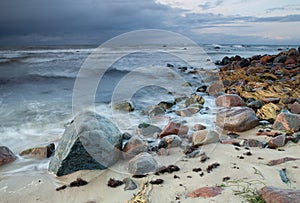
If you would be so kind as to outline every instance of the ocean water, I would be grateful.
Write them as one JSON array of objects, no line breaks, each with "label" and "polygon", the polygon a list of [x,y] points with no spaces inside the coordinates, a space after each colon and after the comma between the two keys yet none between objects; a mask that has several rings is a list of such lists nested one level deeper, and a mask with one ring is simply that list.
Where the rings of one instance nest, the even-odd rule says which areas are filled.
[{"label": "ocean water", "polygon": [[[132,94],[131,84],[141,88],[134,92],[132,99],[136,105],[137,113],[133,114],[130,125],[119,122],[121,130],[130,130],[143,121],[149,122],[146,117],[140,116],[140,111],[161,101],[166,101],[174,99],[174,95],[167,94],[168,88],[176,87],[177,96],[187,94],[184,89],[180,89],[184,81],[190,82],[195,87],[205,83],[205,76],[180,73],[178,67],[185,67],[190,68],[190,64],[178,57],[182,52],[194,58],[200,57],[201,64],[197,65],[197,61],[193,61],[193,67],[201,69],[216,69],[212,62],[221,59],[225,56],[232,56],[239,55],[243,57],[248,57],[259,54],[277,54],[279,49],[286,50],[293,46],[231,45],[202,45],[203,53],[189,52],[190,47],[172,47],[171,55],[168,48],[164,48],[160,51],[150,52],[140,51],[140,47],[107,47],[95,54],[96,46],[39,47],[4,47],[0,49],[0,144],[9,147],[16,155],[27,148],[46,145],[52,142],[57,143],[63,132],[65,124],[71,121],[73,116],[74,86],[82,67],[88,66],[87,58],[100,62],[88,70],[92,71],[92,79],[99,80],[93,98],[95,107],[98,112],[112,118],[110,102],[122,94]],[[6,176],[31,171],[47,171],[49,160],[34,160],[20,157],[16,162],[0,168],[0,173]],[[168,65],[173,63],[174,67],[170,67],[171,73],[163,71]],[[106,71],[103,77],[99,79],[99,68]],[[81,92],[87,94],[89,90],[83,84]],[[208,98],[207,106],[213,105],[213,101]],[[83,98],[90,96],[83,94],[76,97]],[[115,61],[108,68],[106,64],[111,61]],[[123,53],[128,54],[121,58],[116,58]],[[130,73],[130,77],[124,77]],[[182,80],[177,81],[178,77]]]}]

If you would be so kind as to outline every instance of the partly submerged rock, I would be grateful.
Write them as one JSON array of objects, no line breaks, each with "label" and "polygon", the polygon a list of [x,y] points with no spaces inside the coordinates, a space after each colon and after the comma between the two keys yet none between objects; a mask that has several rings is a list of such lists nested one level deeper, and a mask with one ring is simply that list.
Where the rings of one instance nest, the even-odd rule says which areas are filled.
[{"label": "partly submerged rock", "polygon": [[118,103],[113,105],[113,108],[116,110],[124,111],[129,112],[134,111],[134,106],[132,102],[123,101],[125,102]]},{"label": "partly submerged rock", "polygon": [[153,137],[155,133],[161,133],[162,130],[158,127],[157,126],[146,123],[142,123],[141,125],[140,123],[137,129],[137,133],[140,135],[147,137]]},{"label": "partly submerged rock", "polygon": [[216,101],[216,105],[218,106],[225,107],[229,107],[242,106],[246,106],[246,104],[242,99],[240,96],[233,94],[224,94],[226,95],[222,95],[218,97],[217,97]]},{"label": "partly submerged rock", "polygon": [[193,104],[198,104],[203,105],[205,102],[204,98],[200,95],[198,95],[194,93],[193,93],[190,98],[186,99],[185,103],[186,107],[188,107]]},{"label": "partly submerged rock", "polygon": [[291,130],[298,131],[300,128],[300,115],[291,113],[288,111],[282,111],[276,118],[276,119],[273,125],[273,129],[280,130]]},{"label": "partly submerged rock", "polygon": [[88,111],[77,115],[71,125],[67,127],[58,144],[55,154],[52,158],[49,165],[49,171],[53,172],[58,176],[65,175],[80,170],[85,170],[104,169],[115,163],[120,157],[122,141],[122,134],[112,122],[106,118],[94,112]]},{"label": "partly submerged rock", "polygon": [[259,192],[258,193],[263,199],[266,203],[295,203],[300,202],[300,190],[286,189],[279,188],[268,186],[266,186],[257,191]]},{"label": "partly submerged rock", "polygon": [[15,161],[17,158],[14,154],[8,147],[4,146],[0,146],[0,166],[11,162]]},{"label": "partly submerged rock", "polygon": [[139,154],[129,161],[128,168],[128,170],[131,174],[136,175],[142,175],[150,172],[154,172],[158,167],[158,165],[156,161],[149,153],[144,152]]},{"label": "partly submerged rock", "polygon": [[259,124],[258,118],[256,117],[255,113],[251,108],[247,107],[233,107],[229,109],[223,109],[219,112],[217,113],[216,122],[218,126],[223,128],[224,129],[230,131],[242,132],[253,128]]},{"label": "partly submerged rock", "polygon": [[186,108],[178,110],[175,111],[176,114],[183,117],[189,117],[199,112],[200,110],[199,108],[193,107],[189,107],[187,108]]},{"label": "partly submerged rock", "polygon": [[37,147],[28,149],[21,152],[20,155],[21,156],[35,157],[40,158],[47,158],[53,155],[55,149],[55,145],[56,144],[52,143],[48,145],[43,147]]},{"label": "partly submerged rock", "polygon": [[152,106],[148,109],[147,114],[148,116],[153,117],[163,115],[165,114],[165,112],[164,108],[161,107],[157,105],[153,106]]}]

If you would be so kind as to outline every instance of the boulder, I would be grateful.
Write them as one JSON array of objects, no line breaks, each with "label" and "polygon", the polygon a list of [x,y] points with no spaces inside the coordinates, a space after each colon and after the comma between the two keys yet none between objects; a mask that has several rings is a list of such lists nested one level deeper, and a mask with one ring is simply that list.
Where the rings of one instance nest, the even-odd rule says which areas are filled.
[{"label": "boulder", "polygon": [[229,107],[242,106],[246,106],[246,104],[242,99],[240,96],[233,94],[224,94],[226,95],[222,95],[218,97],[217,97],[216,101],[216,105],[218,106],[225,107]]},{"label": "boulder", "polygon": [[170,121],[172,122],[169,122],[165,128],[164,128],[160,134],[160,138],[163,138],[165,136],[174,134],[177,135],[185,135],[187,134],[189,129],[188,127],[183,125],[182,123],[178,122]]},{"label": "boulder", "polygon": [[133,137],[129,139],[127,143],[125,145],[123,149],[123,156],[126,160],[128,158],[132,158],[136,155],[142,152],[146,152],[148,149],[148,143],[144,141],[138,136],[133,136]]},{"label": "boulder", "polygon": [[156,161],[149,153],[144,152],[139,154],[130,160],[128,166],[128,170],[131,174],[136,175],[142,175],[150,172],[154,172],[158,167],[158,163]]},{"label": "boulder", "polygon": [[211,130],[201,130],[194,132],[192,136],[192,140],[193,146],[205,145],[206,144],[217,143],[219,140],[220,135],[215,131]]},{"label": "boulder", "polygon": [[233,107],[229,109],[223,109],[218,112],[216,118],[216,124],[226,130],[240,132],[248,130],[253,128],[259,124],[259,121],[255,114],[255,113],[251,108],[247,107]]},{"label": "boulder", "polygon": [[209,86],[207,90],[208,94],[213,96],[219,94],[221,92],[223,92],[223,88],[224,88],[223,84],[219,82],[215,83],[214,83]]},{"label": "boulder", "polygon": [[266,186],[257,191],[259,192],[258,193],[263,199],[266,203],[295,203],[300,202],[300,190],[286,189],[279,188],[268,186]]},{"label": "boulder", "polygon": [[188,107],[188,108],[177,110],[174,112],[178,115],[184,117],[189,117],[199,112],[200,110],[199,108],[193,107]]},{"label": "boulder", "polygon": [[177,147],[181,145],[182,141],[180,137],[176,135],[170,135],[163,137],[160,141],[158,147],[160,148],[164,148]]},{"label": "boulder", "polygon": [[283,55],[282,56],[278,56],[274,59],[273,63],[284,63],[286,61],[287,57]]},{"label": "boulder", "polygon": [[137,129],[137,134],[147,137],[152,137],[157,133],[161,133],[162,130],[158,127],[147,123],[143,123],[139,125]]},{"label": "boulder", "polygon": [[11,162],[15,161],[17,158],[14,154],[8,147],[4,146],[0,146],[0,166]]},{"label": "boulder", "polygon": [[273,125],[273,129],[280,130],[293,130],[297,131],[299,130],[300,122],[300,115],[291,113],[288,111],[282,111],[276,118],[276,119]]},{"label": "boulder", "polygon": [[58,177],[64,175],[80,170],[86,170],[105,169],[119,160],[121,152],[122,140],[122,134],[112,122],[106,118],[94,112],[87,111],[81,113],[76,116],[71,124],[66,129],[58,144],[56,151],[50,162],[48,170],[55,173]]}]

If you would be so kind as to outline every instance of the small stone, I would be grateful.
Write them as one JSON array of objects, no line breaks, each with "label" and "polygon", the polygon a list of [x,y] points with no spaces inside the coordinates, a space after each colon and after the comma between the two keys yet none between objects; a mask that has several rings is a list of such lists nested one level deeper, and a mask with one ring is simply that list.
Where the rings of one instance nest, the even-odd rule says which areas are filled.
[{"label": "small stone", "polygon": [[206,91],[208,87],[205,85],[203,85],[199,87],[196,89],[196,92],[206,92]]},{"label": "small stone", "polygon": [[249,139],[245,141],[245,146],[250,147],[255,147],[264,148],[265,144],[263,142],[253,139]]},{"label": "small stone", "polygon": [[126,101],[116,104],[113,105],[113,108],[116,110],[124,111],[129,112],[134,111],[134,106],[132,102],[129,102]]},{"label": "small stone", "polygon": [[5,146],[0,146],[0,166],[6,164],[7,164],[16,160],[17,158],[9,148]]},{"label": "small stone", "polygon": [[133,190],[137,189],[137,185],[136,184],[133,180],[128,177],[123,179],[123,183],[125,184],[124,191],[129,190]]},{"label": "small stone", "polygon": [[41,147],[37,147],[28,149],[21,152],[20,155],[21,156],[35,157],[40,158],[47,158],[53,155],[55,149],[55,145],[56,144],[52,143],[47,146]]},{"label": "small stone", "polygon": [[165,181],[162,179],[155,179],[157,180],[152,180],[151,179],[150,184],[155,185],[159,185],[163,183]]},{"label": "small stone", "polygon": [[280,135],[276,137],[269,140],[268,144],[269,148],[275,149],[279,147],[283,147],[284,146],[286,142],[286,138],[285,135]]},{"label": "small stone", "polygon": [[290,107],[291,113],[298,114],[300,114],[300,104],[298,102],[294,102]]},{"label": "small stone", "polygon": [[200,95],[198,95],[194,93],[195,94],[192,94],[190,98],[186,99],[185,103],[186,107],[188,107],[193,104],[199,104],[203,105],[205,102],[204,98]]},{"label": "small stone", "polygon": [[[180,137],[176,135],[170,135],[163,137],[160,141],[160,143],[166,143],[168,148],[173,147],[177,147],[181,145],[182,141]],[[163,148],[160,145],[159,143],[159,148]],[[164,148],[166,148],[165,146]]]},{"label": "small stone", "polygon": [[148,116],[153,117],[163,115],[165,114],[165,110],[161,107],[157,105],[155,106],[153,106],[149,108],[148,113],[147,111]]},{"label": "small stone", "polygon": [[161,102],[157,105],[165,110],[167,110],[174,106],[176,103],[176,102],[171,101],[173,102],[169,101],[163,101]]},{"label": "small stone", "polygon": [[186,135],[189,129],[187,126],[185,126],[179,122],[174,122],[172,121],[167,124],[167,125],[162,131],[160,135],[160,138],[163,138],[165,136],[174,134],[177,135]]},{"label": "small stone", "polygon": [[300,190],[286,189],[279,188],[268,186],[266,186],[258,190],[258,194],[263,198],[266,203],[295,203],[300,202]]},{"label": "small stone", "polygon": [[180,116],[185,117],[189,117],[199,112],[200,110],[199,108],[191,107],[187,108],[178,110],[175,110],[175,113]]},{"label": "small stone", "polygon": [[206,126],[205,126],[201,124],[195,124],[193,127],[194,130],[197,131],[206,129]]},{"label": "small stone", "polygon": [[128,171],[132,174],[137,175],[142,175],[151,172],[155,171],[157,169],[158,165],[155,159],[149,154],[145,152],[139,154],[129,161],[128,167]]},{"label": "small stone", "polygon": [[76,178],[78,179],[70,183],[70,187],[78,187],[83,186],[88,184],[88,182],[80,178]]},{"label": "small stone", "polygon": [[201,197],[206,198],[214,197],[218,195],[222,192],[223,189],[220,187],[201,187],[203,188],[199,188],[187,194],[189,195],[186,196],[193,198]]},{"label": "small stone", "polygon": [[193,146],[197,146],[207,144],[215,143],[219,141],[219,139],[220,135],[215,131],[211,130],[202,130],[194,132],[192,136],[192,140]]},{"label": "small stone", "polygon": [[146,137],[153,137],[155,133],[161,133],[162,130],[158,127],[150,124],[144,123],[143,123],[139,125],[137,130],[137,134],[142,135]]},{"label": "small stone", "polygon": [[142,152],[146,152],[148,149],[148,144],[144,141],[138,136],[133,136],[125,145],[123,151],[123,156],[125,159],[132,158],[136,155]]},{"label": "small stone", "polygon": [[229,108],[227,107],[243,106],[246,106],[246,104],[242,99],[240,96],[233,94],[224,94],[226,95],[222,95],[218,97],[217,96],[216,103],[217,106],[225,107]]},{"label": "small stone", "polygon": [[275,121],[273,125],[273,129],[280,130],[293,130],[298,131],[300,126],[300,115],[291,113],[287,111],[283,111],[277,116]]}]

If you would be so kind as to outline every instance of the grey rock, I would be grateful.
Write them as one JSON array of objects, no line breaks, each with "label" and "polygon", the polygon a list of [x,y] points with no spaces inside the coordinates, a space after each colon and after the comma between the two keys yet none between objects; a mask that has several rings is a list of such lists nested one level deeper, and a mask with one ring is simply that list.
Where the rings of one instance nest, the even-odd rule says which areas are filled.
[{"label": "grey rock", "polygon": [[278,115],[277,115],[276,119],[273,125],[273,129],[280,130],[293,130],[298,131],[300,128],[300,116],[299,114],[295,114],[291,113],[288,111],[283,111]]},{"label": "grey rock", "polygon": [[205,145],[206,144],[217,143],[219,140],[220,135],[215,131],[211,130],[208,130],[204,129],[206,130],[201,130],[194,132],[192,136],[192,140],[193,146]]},{"label": "grey rock", "polygon": [[105,169],[119,160],[121,152],[122,138],[122,134],[112,122],[106,118],[100,115],[90,111],[86,111],[77,115],[71,125],[67,127],[59,142],[54,155],[50,162],[48,170],[55,173],[58,177],[64,175],[80,170],[88,170]]},{"label": "grey rock", "polygon": [[188,107],[188,108],[177,110],[174,112],[178,115],[184,117],[189,117],[199,112],[201,110],[198,108],[192,107]]},{"label": "grey rock", "polygon": [[245,107],[233,107],[229,109],[224,109],[220,110],[217,114],[216,120],[216,124],[220,127],[226,130],[231,131],[240,132],[248,130],[253,128],[259,124],[259,121],[255,113],[251,108]]},{"label": "grey rock", "polygon": [[157,105],[153,106],[151,106],[147,112],[148,116],[153,117],[161,115],[164,115],[165,113],[165,112],[164,108],[161,107]]},{"label": "grey rock", "polygon": [[[160,141],[160,142],[158,146],[160,148],[167,148],[163,146],[165,145],[169,148],[170,147],[177,147],[181,145],[182,141],[182,139],[177,135],[170,135],[163,137]],[[162,143],[164,144],[161,144]]]},{"label": "grey rock", "polygon": [[136,184],[133,180],[128,177],[126,178],[124,178],[123,181],[125,184],[124,191],[129,190],[133,190],[137,189],[137,185]]},{"label": "grey rock", "polygon": [[128,171],[132,174],[137,175],[142,175],[148,173],[153,172],[158,168],[158,164],[156,161],[149,153],[144,152],[139,154],[129,161],[128,167]]},{"label": "grey rock", "polygon": [[146,137],[153,137],[155,133],[161,133],[162,130],[158,127],[150,124],[144,123],[143,123],[139,125],[137,130],[137,134],[142,135]]}]

